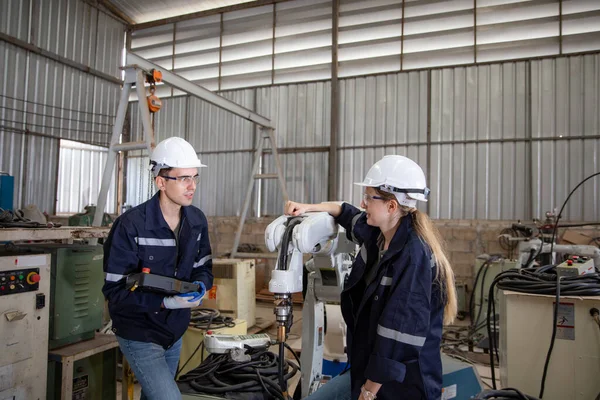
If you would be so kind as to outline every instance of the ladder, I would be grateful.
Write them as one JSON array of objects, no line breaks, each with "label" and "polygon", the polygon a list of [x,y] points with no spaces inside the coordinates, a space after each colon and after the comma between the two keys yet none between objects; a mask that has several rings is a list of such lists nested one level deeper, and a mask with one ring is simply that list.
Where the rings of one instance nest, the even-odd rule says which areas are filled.
[{"label": "ladder", "polygon": [[[255,254],[239,253],[238,250],[248,210],[251,202],[253,190],[258,180],[267,179],[278,179],[285,203],[289,199],[284,178],[283,171],[274,138],[274,130],[271,128],[263,128],[261,130],[261,136],[258,141],[257,147],[255,151],[253,165],[251,173],[251,177],[247,188],[242,210],[232,250],[230,253],[230,258],[243,257],[255,257],[261,254]],[[270,141],[270,147],[275,161],[276,173],[258,174],[265,146],[267,141]]]}]

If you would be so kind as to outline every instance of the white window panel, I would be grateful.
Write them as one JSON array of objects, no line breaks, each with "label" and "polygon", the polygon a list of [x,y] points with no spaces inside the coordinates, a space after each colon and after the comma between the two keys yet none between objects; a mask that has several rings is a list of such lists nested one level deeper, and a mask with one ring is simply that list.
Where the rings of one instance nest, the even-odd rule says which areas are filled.
[{"label": "white window panel", "polygon": [[265,27],[264,29],[245,32],[232,34],[228,34],[224,33],[223,38],[223,46],[228,46],[258,41],[272,38],[272,27]]},{"label": "white window panel", "polygon": [[558,38],[544,38],[535,40],[519,41],[488,45],[477,45],[477,62],[486,62],[527,58],[539,57],[558,54],[559,49]]},{"label": "white window panel", "polygon": [[395,0],[372,0],[368,1],[360,0],[340,0],[340,14],[345,12],[363,10],[367,11],[372,8],[388,6],[402,6],[401,1]]},{"label": "white window panel", "polygon": [[233,76],[223,77],[221,81],[221,89],[224,90],[235,88],[251,87],[262,86],[271,84],[271,71],[249,74],[245,73],[241,75]]},{"label": "white window panel", "polygon": [[219,39],[220,31],[220,21],[216,24],[205,28],[181,30],[178,24],[176,34],[176,42],[183,41],[189,41],[198,40],[198,46],[203,42],[197,39],[206,39],[204,40],[213,39]]},{"label": "white window panel", "polygon": [[132,32],[132,36],[131,43],[132,49],[141,47],[152,46],[169,42],[172,42],[173,38],[173,24],[170,24],[162,26],[134,31]]},{"label": "white window panel", "polygon": [[288,12],[293,13],[299,11],[298,9],[307,8],[312,8],[312,9],[324,6],[329,6],[331,10],[331,0],[296,0],[286,2],[278,3],[276,9],[278,14]]},{"label": "white window panel", "polygon": [[413,38],[405,38],[403,50],[405,54],[430,51],[435,50],[439,50],[457,48],[468,46],[472,46],[474,43],[474,36],[472,31],[465,31],[467,32],[446,33],[448,34],[441,33],[437,35],[428,35],[423,37]]},{"label": "white window panel", "polygon": [[466,64],[470,64],[474,62],[474,54],[472,46],[465,48],[459,48],[451,50],[446,50],[405,54],[403,57],[403,70],[429,68],[441,66]]},{"label": "white window panel", "polygon": [[176,71],[178,75],[190,81],[194,81],[212,78],[218,78],[219,70],[218,66],[210,66],[212,67],[201,68],[185,71]]},{"label": "white window panel", "polygon": [[457,15],[445,16],[437,16],[426,19],[406,20],[404,27],[404,33],[406,36],[420,34],[457,29],[472,27],[474,20],[472,11],[466,13],[462,13]]},{"label": "white window panel", "polygon": [[298,82],[304,82],[309,81],[331,79],[331,65],[330,64],[325,64],[310,66],[289,69],[277,70],[275,72],[274,84]]},{"label": "white window panel", "polygon": [[473,8],[473,0],[454,0],[450,1],[444,0],[439,0],[434,2],[430,1],[417,0],[409,1],[411,0],[405,2],[405,17],[407,18],[421,16],[428,16],[436,14],[450,13],[456,11],[469,10]]},{"label": "white window panel", "polygon": [[372,59],[358,59],[349,61],[339,62],[338,75],[340,78],[353,76],[364,75],[366,70],[370,74],[382,73],[396,71],[400,71],[400,59],[399,55],[394,56],[380,57]]},{"label": "white window panel", "polygon": [[477,0],[477,6],[478,8],[489,7],[506,5],[511,4],[513,4],[534,2],[537,0]]},{"label": "white window panel", "polygon": [[271,56],[267,57],[263,57],[240,61],[225,63],[222,64],[221,71],[221,75],[222,77],[234,75],[248,74],[256,72],[270,71],[272,67],[272,60]]},{"label": "white window panel", "polygon": [[278,24],[276,25],[275,36],[277,38],[315,32],[316,31],[331,30],[332,25],[331,16],[327,16],[329,17],[316,19],[311,21],[294,23],[295,24],[282,25]]},{"label": "white window panel", "polygon": [[570,17],[563,18],[562,29],[562,35],[572,35],[586,33],[596,32],[600,31],[600,15],[594,15],[586,16],[584,15],[572,20]]},{"label": "white window panel", "polygon": [[219,51],[213,51],[208,53],[204,52],[198,54],[181,56],[183,55],[176,55],[175,60],[175,69],[179,69],[186,68],[195,67],[204,65],[217,64],[219,63]]},{"label": "white window panel", "polygon": [[401,7],[393,8],[374,12],[366,10],[362,13],[357,13],[350,15],[340,15],[339,26],[341,28],[358,25],[374,23],[379,23],[394,20],[402,20],[402,11]]},{"label": "white window panel", "polygon": [[246,44],[242,46],[228,47],[223,48],[222,55],[222,62],[226,62],[247,59],[264,56],[270,56],[272,53],[272,39],[270,38],[267,40]]},{"label": "white window panel", "polygon": [[522,23],[522,22],[489,26],[482,28],[478,27],[477,38],[477,44],[490,44],[523,40],[538,39],[559,36],[559,23],[556,19],[543,22],[536,22]]},{"label": "white window panel", "polygon": [[573,35],[563,37],[562,47],[563,53],[574,53],[592,51],[597,51],[600,47],[600,35],[596,32],[583,34]]},{"label": "white window panel", "polygon": [[183,21],[177,23],[177,31],[197,30],[198,34],[199,33],[203,32],[206,27],[209,27],[215,24],[220,24],[220,18],[221,20],[220,14],[210,16],[204,17]]},{"label": "white window panel", "polygon": [[211,79],[203,79],[192,81],[192,83],[196,84],[205,88],[212,91],[216,91],[219,89],[218,86],[218,78],[213,78]]},{"label": "white window panel", "polygon": [[158,47],[149,48],[145,50],[133,49],[133,52],[141,57],[151,60],[156,58],[172,56],[173,48],[172,44],[162,46]]},{"label": "white window panel", "polygon": [[359,29],[344,30],[339,32],[338,41],[339,45],[345,44],[389,38],[401,37],[402,27],[401,22],[397,22],[397,23],[375,26]]},{"label": "white window panel", "polygon": [[281,38],[277,38],[275,42],[275,54],[291,52],[302,50],[307,50],[320,48],[332,45],[332,39],[331,30],[326,31]]},{"label": "white window panel", "polygon": [[600,1],[596,0],[562,0],[562,12],[563,16],[565,15],[584,12],[596,11],[600,10]]},{"label": "white window panel", "polygon": [[[395,40],[390,42],[378,43],[368,43],[357,45],[341,47],[338,51],[338,60],[339,62],[352,60],[369,59],[394,55],[397,55],[398,61],[401,48],[401,40]],[[374,62],[374,60],[370,60],[369,62]]]},{"label": "white window panel", "polygon": [[509,8],[505,7],[500,8],[482,9],[477,10],[477,26],[506,23],[520,21],[532,20],[542,18],[557,16],[559,15],[559,4],[555,2],[553,3],[544,3],[540,4],[534,3],[527,3]]},{"label": "white window panel", "polygon": [[323,64],[324,63],[331,63],[331,48],[326,49],[315,49],[290,53],[278,54],[275,57],[275,69],[293,68],[298,67]]},{"label": "white window panel", "polygon": [[220,39],[217,33],[217,36],[213,38],[209,38],[197,40],[181,42],[177,41],[176,40],[175,51],[176,54],[182,54],[199,51],[213,49],[218,49],[220,44]]}]

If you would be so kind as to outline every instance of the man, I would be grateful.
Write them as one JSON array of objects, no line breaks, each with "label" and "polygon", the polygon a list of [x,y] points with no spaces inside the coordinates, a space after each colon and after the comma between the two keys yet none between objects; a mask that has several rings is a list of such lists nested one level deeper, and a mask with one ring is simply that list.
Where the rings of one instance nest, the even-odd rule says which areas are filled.
[{"label": "man", "polygon": [[[199,178],[198,167],[204,167],[192,146],[181,138],[173,137],[160,142],[153,151],[150,161],[158,192],[152,199],[128,211],[116,219],[104,246],[104,260],[105,282],[103,292],[108,302],[114,332],[122,350],[142,388],[142,399],[176,400],[182,398],[174,379],[181,350],[181,338],[190,321],[190,309],[201,305],[201,298],[213,283],[211,252],[206,218],[202,211],[191,205]],[[200,292],[166,297],[157,293],[137,290],[131,291],[125,288],[126,277],[130,274],[142,272],[142,268],[148,268],[150,273],[197,283],[201,286]]]}]

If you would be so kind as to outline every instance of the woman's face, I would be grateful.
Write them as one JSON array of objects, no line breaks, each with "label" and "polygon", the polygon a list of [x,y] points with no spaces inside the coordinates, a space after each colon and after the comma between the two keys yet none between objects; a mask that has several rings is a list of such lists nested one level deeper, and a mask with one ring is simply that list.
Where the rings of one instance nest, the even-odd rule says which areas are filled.
[{"label": "woman's face", "polygon": [[391,217],[389,206],[389,200],[386,200],[379,196],[376,190],[371,187],[367,187],[363,195],[363,198],[361,202],[361,207],[365,210],[367,217],[367,224],[372,226],[379,227],[389,221]]}]

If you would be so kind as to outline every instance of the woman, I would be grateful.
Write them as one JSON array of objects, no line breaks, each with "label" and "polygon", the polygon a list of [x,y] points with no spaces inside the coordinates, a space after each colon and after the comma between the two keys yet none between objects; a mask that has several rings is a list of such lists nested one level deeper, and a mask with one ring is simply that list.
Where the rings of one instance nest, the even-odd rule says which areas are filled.
[{"label": "woman", "polygon": [[347,328],[347,349],[351,370],[333,379],[307,399],[314,400],[360,400],[437,399],[441,398],[442,376],[440,346],[443,323],[452,323],[457,311],[457,303],[453,272],[443,249],[439,233],[426,214],[416,209],[416,201],[426,201],[429,193],[423,171],[414,161],[402,156],[393,155],[385,157],[372,166],[363,182],[356,184],[365,188],[360,210],[346,203],[340,205],[332,203],[310,204],[287,202],[284,213],[291,216],[320,211],[330,213],[347,232],[349,237],[361,247],[341,296],[341,309]]}]

